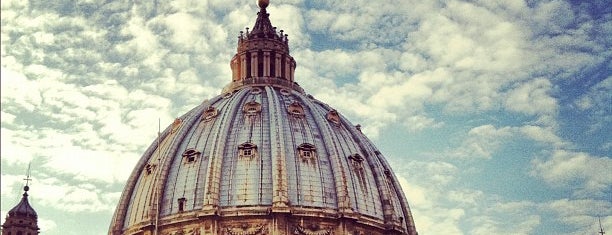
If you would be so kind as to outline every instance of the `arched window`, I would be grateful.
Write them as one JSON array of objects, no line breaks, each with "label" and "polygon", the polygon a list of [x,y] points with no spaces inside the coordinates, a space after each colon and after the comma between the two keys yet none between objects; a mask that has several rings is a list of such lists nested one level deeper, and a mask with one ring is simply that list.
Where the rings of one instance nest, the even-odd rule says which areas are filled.
[{"label": "arched window", "polygon": [[186,200],[183,196],[182,198],[180,198],[176,201],[178,201],[178,210],[179,212],[183,212],[185,208],[184,209],[186,201]]},{"label": "arched window", "polygon": [[264,73],[264,56],[262,51],[258,51],[258,59],[257,57],[258,69],[257,76],[259,77],[263,77]]},{"label": "arched window", "polygon": [[247,52],[246,55],[246,78],[250,78],[252,77],[251,74],[251,56],[249,52]]},{"label": "arched window", "polygon": [[367,193],[368,191],[366,178],[365,171],[363,164],[364,158],[360,155],[358,153],[348,156],[348,157],[350,161],[354,172],[360,185],[362,190]]},{"label": "arched window", "polygon": [[270,76],[272,77],[276,77],[276,56],[275,52],[271,52],[270,55]]}]

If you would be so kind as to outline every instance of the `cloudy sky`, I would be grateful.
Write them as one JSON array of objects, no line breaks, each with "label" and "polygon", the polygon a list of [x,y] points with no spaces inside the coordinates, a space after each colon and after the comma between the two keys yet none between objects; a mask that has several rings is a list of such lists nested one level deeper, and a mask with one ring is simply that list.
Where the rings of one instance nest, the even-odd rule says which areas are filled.
[{"label": "cloudy sky", "polygon": [[[362,0],[273,0],[269,8],[273,25],[288,32],[292,54],[297,62],[296,79],[312,96],[333,106],[364,130],[390,161],[410,202],[418,231],[423,235],[462,234],[597,234],[599,216],[605,228],[612,231],[612,9],[608,0],[572,1],[441,0],[435,1],[399,0],[370,1]],[[31,203],[38,212],[42,235],[105,234],[125,181],[142,153],[156,137],[159,119],[163,127],[206,99],[214,98],[231,79],[229,61],[235,52],[238,32],[254,25],[257,9],[254,1],[202,0],[134,1],[62,0],[1,0],[1,219],[20,199],[28,162],[32,164]]]}]

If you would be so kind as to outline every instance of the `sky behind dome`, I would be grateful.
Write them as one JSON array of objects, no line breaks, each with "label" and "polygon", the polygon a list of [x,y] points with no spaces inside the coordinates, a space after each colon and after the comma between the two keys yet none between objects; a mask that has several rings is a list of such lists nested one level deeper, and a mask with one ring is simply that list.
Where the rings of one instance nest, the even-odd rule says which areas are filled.
[{"label": "sky behind dome", "polygon": [[[310,94],[333,107],[363,129],[391,163],[407,197],[420,235],[464,234],[597,234],[599,216],[604,227],[612,232],[612,5],[606,0],[570,1],[441,0],[437,1],[389,0],[381,1],[273,0],[268,8],[272,24],[288,33],[291,53],[297,62],[296,81]],[[229,61],[235,52],[238,32],[254,25],[258,9],[254,1],[207,0],[139,1],[83,1],[1,0],[1,219],[20,200],[28,163],[32,165],[30,201],[38,213],[42,235],[105,234],[124,185],[138,158],[155,139],[160,121],[163,128],[198,104],[219,94],[231,80]]]}]

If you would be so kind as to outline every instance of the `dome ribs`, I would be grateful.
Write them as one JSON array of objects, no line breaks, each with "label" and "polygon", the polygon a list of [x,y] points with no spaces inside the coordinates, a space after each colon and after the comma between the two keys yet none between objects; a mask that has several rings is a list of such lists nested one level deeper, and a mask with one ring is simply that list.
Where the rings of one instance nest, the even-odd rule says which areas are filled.
[{"label": "dome ribs", "polygon": [[278,98],[280,96],[275,95],[276,92],[270,87],[265,87],[266,93],[267,93],[270,117],[269,121],[270,129],[270,141],[272,162],[273,186],[272,184],[273,198],[272,212],[283,213],[288,213],[289,209],[288,188],[287,183],[288,179],[286,167],[285,145],[282,141],[284,137],[281,127],[284,126],[282,123],[284,119],[282,119],[280,107],[282,107]]},{"label": "dome ribs", "polygon": [[348,216],[352,217],[354,212],[352,208],[351,198],[349,195],[347,177],[347,166],[342,162],[337,154],[338,148],[336,139],[332,137],[333,130],[326,119],[322,118],[326,115],[327,111],[324,109],[318,108],[316,103],[309,100],[302,99],[306,107],[310,110],[311,114],[314,118],[315,128],[321,133],[323,141],[324,149],[328,157],[330,163],[330,167],[336,171],[332,171],[336,193],[335,197],[336,201],[336,206],[340,217]]},{"label": "dome ribs", "polygon": [[402,231],[406,230],[405,225],[401,224],[400,218],[395,216],[399,213],[404,214],[403,208],[395,208],[398,199],[394,199],[391,195],[397,193],[393,190],[394,186],[388,184],[393,184],[394,179],[390,182],[386,179],[390,173],[389,166],[385,167],[376,153],[379,152],[371,147],[374,146],[367,140],[360,130],[356,128],[354,129],[351,128],[350,131],[353,138],[360,148],[365,157],[365,160],[373,171],[373,178],[375,179],[380,198],[382,202],[382,207],[385,223],[385,224],[389,230],[397,230],[398,228]]},{"label": "dome ribs", "polygon": [[[225,147],[227,136],[231,129],[232,125],[219,125],[213,132],[217,133],[217,135],[213,135],[212,146],[208,169],[207,183],[205,189],[204,201],[202,209],[202,215],[212,215],[218,213],[220,195],[221,179],[223,156],[226,150]],[[228,103],[220,115],[220,123],[229,122],[233,122],[230,118],[236,115],[241,107],[235,104],[235,101],[233,97],[228,97]],[[236,93],[231,96],[237,95]]]}]

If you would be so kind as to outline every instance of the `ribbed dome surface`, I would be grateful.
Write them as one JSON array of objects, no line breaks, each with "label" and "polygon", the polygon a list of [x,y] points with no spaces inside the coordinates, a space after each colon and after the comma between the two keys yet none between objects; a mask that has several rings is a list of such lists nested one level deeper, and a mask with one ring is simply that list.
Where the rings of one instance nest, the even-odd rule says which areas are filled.
[{"label": "ribbed dome surface", "polygon": [[[162,133],[159,148],[156,141],[143,156],[131,177],[125,191],[129,197],[124,198],[119,209],[126,209],[123,228],[150,220],[149,213],[156,197],[164,197],[158,211],[161,217],[167,217],[181,213],[179,204],[183,204],[182,212],[200,211],[209,206],[219,206],[221,215],[225,209],[244,213],[265,213],[274,203],[306,211],[317,208],[333,217],[341,213],[356,213],[384,223],[384,204],[392,215],[398,215],[397,221],[410,217],[404,197],[388,165],[379,152],[362,133],[326,104],[294,91],[276,88],[254,86],[241,89],[232,94],[226,94],[205,102],[180,118]],[[245,146],[249,147],[250,155],[244,156]],[[162,173],[154,174],[158,169]]]},{"label": "ribbed dome surface", "polygon": [[289,54],[287,35],[271,26],[266,9],[261,8],[253,31],[240,34],[237,53],[231,60],[232,81],[220,95],[203,103],[177,119],[151,145],[137,164],[126,185],[110,227],[109,234],[167,234],[341,234],[416,234],[410,210],[397,180],[380,152],[354,125],[328,105],[306,94],[294,80],[295,61]]}]

